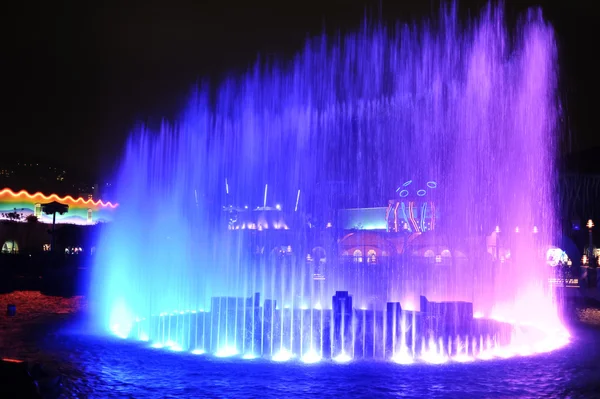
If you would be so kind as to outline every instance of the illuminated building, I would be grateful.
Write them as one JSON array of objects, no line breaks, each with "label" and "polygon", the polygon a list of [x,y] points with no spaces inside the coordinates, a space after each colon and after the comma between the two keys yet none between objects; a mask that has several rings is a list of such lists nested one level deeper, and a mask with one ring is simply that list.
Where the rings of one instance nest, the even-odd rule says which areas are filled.
[{"label": "illuminated building", "polygon": [[[69,206],[68,214],[56,214],[56,224],[62,226],[66,229],[81,228],[85,226],[93,226],[99,223],[110,222],[118,205],[110,202],[80,198],[74,198],[70,196],[62,197],[55,194],[47,195],[40,193],[31,194],[25,191],[14,192],[9,189],[1,189],[0,194],[0,249],[2,253],[17,253],[24,250],[28,250],[33,252],[50,250],[47,224],[52,224],[52,215],[47,215],[42,211],[43,205],[55,201]],[[79,232],[73,234],[79,237],[76,247],[78,248],[85,239],[80,238],[86,234]]]},{"label": "illuminated building", "polygon": [[[110,202],[104,202],[100,200],[95,201],[91,199],[78,198],[74,198],[70,196],[63,197],[53,194],[47,196],[41,193],[30,194],[25,191],[20,191],[16,193],[9,189],[4,189],[0,191],[0,214],[16,211],[25,219],[29,215],[35,215],[42,223],[51,223],[52,221],[48,215],[43,214],[41,205],[48,202],[55,201],[69,205],[69,212],[63,215],[57,215],[57,224],[67,224],[86,225],[95,224],[99,222],[108,222],[112,220],[113,211],[119,206]],[[7,218],[3,216],[0,216],[0,220]]]}]

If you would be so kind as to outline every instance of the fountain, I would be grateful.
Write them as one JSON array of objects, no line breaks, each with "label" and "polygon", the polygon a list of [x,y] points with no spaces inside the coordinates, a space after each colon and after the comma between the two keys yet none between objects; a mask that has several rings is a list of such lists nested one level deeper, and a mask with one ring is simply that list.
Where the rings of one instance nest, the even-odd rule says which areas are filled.
[{"label": "fountain", "polygon": [[[356,358],[387,359],[400,363],[461,361],[537,353],[563,346],[569,339],[557,316],[543,255],[558,231],[555,210],[555,160],[558,115],[556,49],[552,28],[543,20],[540,10],[529,10],[515,29],[508,30],[502,8],[488,6],[477,19],[460,25],[455,5],[442,10],[437,20],[416,25],[366,24],[352,35],[313,38],[291,62],[272,61],[222,83],[216,90],[198,88],[181,118],[154,131],[142,127],[132,135],[122,161],[116,191],[120,205],[113,223],[106,228],[99,244],[91,296],[99,324],[118,336],[150,341],[153,347],[250,359],[263,356],[279,362],[295,358],[310,364],[325,358],[344,363]],[[392,198],[378,223],[387,226],[368,243],[362,227],[344,232],[334,217],[336,208],[366,208],[384,204]],[[365,249],[344,256],[337,241],[351,233]],[[375,250],[378,240],[397,243]]]}]

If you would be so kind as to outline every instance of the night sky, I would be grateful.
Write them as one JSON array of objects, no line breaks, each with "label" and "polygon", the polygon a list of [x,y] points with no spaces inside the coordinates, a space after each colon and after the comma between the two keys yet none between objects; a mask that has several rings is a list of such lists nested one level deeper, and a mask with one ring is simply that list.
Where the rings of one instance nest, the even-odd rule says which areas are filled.
[{"label": "night sky", "polygon": [[[438,9],[438,1],[419,0],[371,1],[338,0],[306,1],[111,1],[33,1],[3,9],[1,73],[3,98],[0,156],[54,161],[95,179],[107,179],[114,168],[129,132],[136,121],[155,123],[163,117],[174,117],[182,108],[193,84],[200,79],[210,79],[216,83],[228,73],[241,72],[255,61],[258,53],[288,57],[301,48],[306,37],[320,34],[324,29],[329,32],[357,28],[365,14],[382,15],[384,19],[407,21],[425,16]],[[573,0],[563,2],[518,0],[504,2],[511,12],[524,9],[528,5],[540,4],[557,31],[567,119],[573,150],[584,150],[600,145],[600,139],[594,119],[598,103],[597,42],[598,22],[594,20],[594,2]],[[461,1],[461,8],[471,8],[476,14],[485,1]]]}]

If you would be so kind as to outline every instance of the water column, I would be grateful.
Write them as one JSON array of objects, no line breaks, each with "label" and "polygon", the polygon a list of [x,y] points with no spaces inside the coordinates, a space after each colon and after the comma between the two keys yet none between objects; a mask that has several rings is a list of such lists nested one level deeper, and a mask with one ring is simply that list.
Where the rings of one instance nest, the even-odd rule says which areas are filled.
[{"label": "water column", "polygon": [[[297,205],[299,192],[316,203],[297,219],[308,220],[311,212],[322,207],[314,182],[344,181],[345,187],[340,207],[368,207],[386,202],[402,182],[398,177],[419,174],[443,183],[436,187],[436,206],[443,212],[434,230],[466,245],[466,260],[485,259],[485,238],[501,225],[505,243],[515,240],[516,255],[507,265],[497,264],[492,289],[481,289],[490,273],[487,262],[469,263],[474,268],[456,267],[435,300],[452,300],[472,292],[475,306],[516,319],[543,323],[556,317],[551,296],[539,289],[545,278],[545,263],[537,264],[532,234],[512,233],[518,225],[524,233],[537,225],[536,243],[550,244],[556,232],[554,194],[558,109],[555,35],[539,10],[529,10],[510,32],[502,8],[489,6],[475,19],[462,25],[455,5],[442,8],[437,19],[409,25],[365,24],[354,32],[334,38],[323,36],[310,40],[290,61],[259,64],[240,76],[232,76],[215,86],[197,88],[180,117],[153,129],[143,126],[133,132],[124,153],[115,188],[119,205],[114,222],[101,229],[91,294],[99,326],[121,337],[133,336],[135,320],[146,319],[151,327],[147,338],[155,343],[173,340],[192,346],[192,337],[181,333],[192,325],[187,311],[205,309],[211,313],[203,318],[203,346],[208,352],[249,350],[246,330],[250,319],[256,320],[256,303],[251,308],[239,300],[259,292],[264,300],[260,321],[261,353],[272,357],[280,349],[296,351],[298,324],[306,324],[307,315],[297,317],[306,286],[297,280],[309,273],[301,264],[309,251],[299,252],[296,259],[283,260],[270,252],[276,245],[266,225],[251,231],[231,231],[223,221],[223,205],[268,209],[276,199],[299,214],[306,211]],[[326,281],[311,281],[310,327],[315,350],[325,356],[333,344],[334,355],[353,354],[352,296],[334,295],[331,311],[324,302],[329,295],[351,291],[360,303],[366,293],[376,293],[375,303],[365,314],[365,351],[377,358],[385,357],[394,326],[386,320],[385,304],[425,294],[427,273],[416,264],[388,264],[371,274],[372,265],[340,265],[329,255]],[[318,235],[319,226],[305,224],[288,232],[292,242],[305,243]],[[253,270],[254,249],[241,245],[241,233],[251,236],[267,257]],[[432,247],[443,247],[445,240],[433,236]],[[434,345],[448,348],[447,339]],[[412,204],[404,211],[415,216]],[[156,322],[150,318],[163,314]]]},{"label": "water column", "polygon": [[352,302],[352,296],[348,295],[348,291],[337,291],[335,295],[332,298],[333,335],[332,348],[332,358],[336,359],[341,356],[342,358],[350,357],[353,352],[354,343],[352,340],[353,335],[352,328],[353,311]]},{"label": "water column", "polygon": [[386,307],[385,342],[385,358],[393,358],[396,354],[398,347],[398,345],[401,340],[402,329],[401,329],[402,311],[401,306],[399,302],[388,302]]}]

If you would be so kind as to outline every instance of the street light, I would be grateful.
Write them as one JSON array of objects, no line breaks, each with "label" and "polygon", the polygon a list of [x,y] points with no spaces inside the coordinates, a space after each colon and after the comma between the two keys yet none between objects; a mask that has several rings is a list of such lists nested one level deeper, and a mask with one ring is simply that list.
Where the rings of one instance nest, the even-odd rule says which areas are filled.
[{"label": "street light", "polygon": [[590,218],[587,222],[586,227],[591,230],[594,226],[594,224],[592,220]]},{"label": "street light", "polygon": [[593,220],[589,219],[586,224],[586,226],[588,229],[589,236],[588,251],[588,255],[590,262],[590,266],[595,262],[592,262],[594,256],[593,249],[593,237],[592,233],[594,225]]}]

